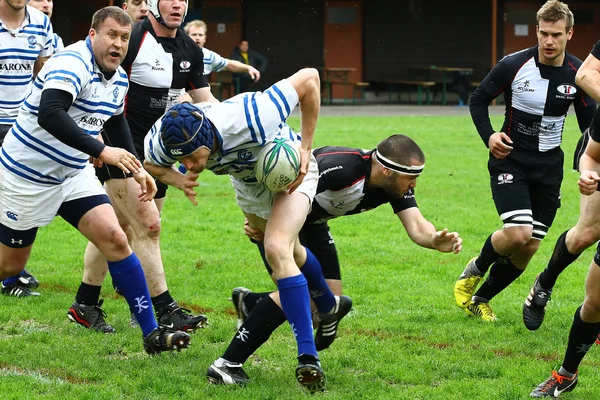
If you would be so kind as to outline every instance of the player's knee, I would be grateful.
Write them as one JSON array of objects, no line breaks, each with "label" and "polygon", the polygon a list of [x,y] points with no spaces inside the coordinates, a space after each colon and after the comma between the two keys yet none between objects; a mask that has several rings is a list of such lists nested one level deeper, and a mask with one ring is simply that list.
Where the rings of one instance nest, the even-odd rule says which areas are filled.
[{"label": "player's knee", "polygon": [[138,218],[139,226],[137,234],[141,237],[144,237],[158,240],[159,236],[160,236],[161,226],[160,216],[156,208],[153,208],[152,211],[138,213]]},{"label": "player's knee", "polygon": [[264,242],[265,256],[269,264],[274,270],[278,270],[281,266],[284,260],[292,256],[290,248],[280,241],[269,240]]},{"label": "player's knee", "polygon": [[532,238],[533,230],[533,226],[518,226],[512,227],[507,229],[507,235],[511,244],[511,247],[516,248],[521,248],[525,246],[529,243]]},{"label": "player's knee", "polygon": [[118,225],[113,227],[110,227],[104,230],[99,239],[98,247],[104,255],[110,258],[119,257],[124,254],[128,254],[130,249],[127,236],[123,230]]},{"label": "player's knee", "polygon": [[579,254],[591,246],[595,243],[600,239],[600,229],[594,226],[595,227],[586,227],[582,229],[578,229],[570,238],[569,236],[568,245],[569,251],[574,254]]},{"label": "player's knee", "polygon": [[600,321],[600,296],[593,294],[595,295],[586,295],[582,308],[581,312],[583,317],[587,322]]}]

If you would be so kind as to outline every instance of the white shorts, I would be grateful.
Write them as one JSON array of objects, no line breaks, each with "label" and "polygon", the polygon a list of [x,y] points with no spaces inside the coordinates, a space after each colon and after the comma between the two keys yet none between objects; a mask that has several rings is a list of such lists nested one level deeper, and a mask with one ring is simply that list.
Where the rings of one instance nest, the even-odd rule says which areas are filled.
[{"label": "white shorts", "polygon": [[24,179],[10,172],[0,165],[0,223],[14,230],[23,231],[38,227],[49,225],[64,202],[99,195],[107,194],[96,177],[94,169],[90,163],[76,175],[67,179],[62,183],[54,186],[38,184]]},{"label": "white shorts", "polygon": [[[258,183],[253,184],[249,184],[231,177],[231,181],[236,193],[236,200],[240,208],[246,213],[255,215],[267,221],[271,211],[274,194]],[[300,185],[295,192],[302,193],[308,197],[311,205],[316,193],[318,182],[319,172],[316,158],[311,154],[308,171]]]}]

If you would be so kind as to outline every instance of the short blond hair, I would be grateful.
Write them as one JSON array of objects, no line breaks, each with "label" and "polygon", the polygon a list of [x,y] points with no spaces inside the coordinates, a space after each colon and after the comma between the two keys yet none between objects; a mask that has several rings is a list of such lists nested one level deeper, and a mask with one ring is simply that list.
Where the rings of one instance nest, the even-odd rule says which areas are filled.
[{"label": "short blond hair", "polygon": [[185,25],[184,30],[188,35],[191,28],[204,28],[205,34],[207,33],[207,25],[204,21],[200,20],[192,20]]},{"label": "short blond hair", "polygon": [[548,0],[538,11],[536,15],[537,22],[543,21],[547,22],[556,23],[557,21],[564,20],[566,25],[566,31],[568,32],[574,25],[574,17],[567,4],[561,1],[557,0]]}]

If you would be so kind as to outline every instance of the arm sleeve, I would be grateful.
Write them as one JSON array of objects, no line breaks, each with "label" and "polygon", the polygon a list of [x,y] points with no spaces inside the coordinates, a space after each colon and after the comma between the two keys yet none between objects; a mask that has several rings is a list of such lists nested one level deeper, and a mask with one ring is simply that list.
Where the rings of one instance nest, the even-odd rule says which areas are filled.
[{"label": "arm sleeve", "polygon": [[203,53],[201,48],[199,48],[194,42],[193,58],[192,63],[192,67],[188,81],[186,85],[186,90],[192,90],[204,88],[209,86],[206,78],[204,74],[204,68]]},{"label": "arm sleeve", "polygon": [[72,94],[67,91],[56,89],[47,89],[42,92],[38,116],[38,121],[39,125],[56,138],[67,145],[94,157],[98,157],[104,148],[106,146],[94,137],[85,133],[80,129],[72,118],[68,115],[67,110],[71,107],[73,100]]},{"label": "arm sleeve", "polygon": [[580,131],[583,133],[591,125],[594,114],[596,110],[596,104],[594,100],[582,89],[578,87],[579,93],[574,102],[574,107],[576,114]]},{"label": "arm sleeve", "polygon": [[472,95],[469,106],[472,119],[475,126],[482,140],[487,148],[490,136],[495,132],[489,117],[489,104],[512,82],[512,77],[506,64],[502,59],[484,79]]},{"label": "arm sleeve", "polygon": [[590,135],[593,140],[597,142],[600,142],[600,108],[597,108],[595,112],[590,129]]},{"label": "arm sleeve", "polygon": [[592,49],[591,54],[596,58],[600,60],[600,39],[594,46]]},{"label": "arm sleeve", "polygon": [[403,196],[402,198],[389,201],[392,207],[395,214],[396,214],[409,208],[418,207],[415,196],[414,189],[409,189]]},{"label": "arm sleeve", "polygon": [[135,149],[130,129],[123,112],[108,119],[104,124],[105,136],[109,145],[115,147],[123,148],[133,154],[139,159],[139,157]]},{"label": "arm sleeve", "polygon": [[224,69],[227,65],[227,60],[217,53],[214,52],[205,48],[202,49],[205,58],[204,59],[205,63],[208,60],[212,67],[212,71],[219,72]]}]

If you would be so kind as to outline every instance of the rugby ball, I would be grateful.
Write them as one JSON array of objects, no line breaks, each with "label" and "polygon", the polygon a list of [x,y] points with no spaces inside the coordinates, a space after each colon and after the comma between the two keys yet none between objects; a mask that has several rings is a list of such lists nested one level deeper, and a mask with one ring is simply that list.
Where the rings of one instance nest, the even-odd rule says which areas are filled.
[{"label": "rugby ball", "polygon": [[300,169],[300,153],[295,143],[288,139],[278,138],[264,146],[259,154],[255,167],[255,174],[258,182],[272,192],[279,192],[286,191],[289,185],[298,177]]}]

